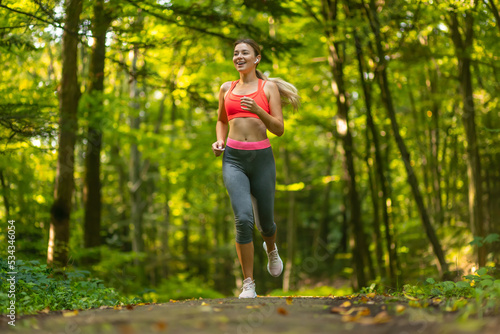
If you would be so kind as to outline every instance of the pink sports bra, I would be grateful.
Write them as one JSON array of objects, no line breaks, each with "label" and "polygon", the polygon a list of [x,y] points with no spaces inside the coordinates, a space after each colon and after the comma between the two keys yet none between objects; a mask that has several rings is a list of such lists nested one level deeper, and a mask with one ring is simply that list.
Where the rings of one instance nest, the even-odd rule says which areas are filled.
[{"label": "pink sports bra", "polygon": [[248,117],[259,118],[259,116],[253,113],[246,111],[241,108],[240,102],[240,98],[244,96],[254,99],[257,104],[265,111],[270,114],[270,110],[267,98],[264,91],[264,86],[266,81],[259,79],[258,82],[258,90],[255,92],[250,94],[240,95],[233,94],[232,92],[239,80],[232,82],[231,87],[225,98],[225,109],[227,114],[228,120],[239,117]]}]

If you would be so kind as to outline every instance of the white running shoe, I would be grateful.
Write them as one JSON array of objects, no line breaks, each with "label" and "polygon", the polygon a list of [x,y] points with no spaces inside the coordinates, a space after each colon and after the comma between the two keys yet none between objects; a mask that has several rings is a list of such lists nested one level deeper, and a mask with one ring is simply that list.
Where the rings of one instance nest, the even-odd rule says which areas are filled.
[{"label": "white running shoe", "polygon": [[243,290],[241,294],[239,295],[239,299],[246,298],[256,298],[257,295],[255,291],[255,282],[249,277],[247,277],[243,282],[242,290]]},{"label": "white running shoe", "polygon": [[265,241],[264,240],[263,247],[266,252],[268,256],[268,260],[267,269],[271,276],[276,277],[277,277],[282,274],[283,268],[283,263],[278,253],[278,249],[275,243],[275,249],[269,253],[267,253],[267,246]]}]

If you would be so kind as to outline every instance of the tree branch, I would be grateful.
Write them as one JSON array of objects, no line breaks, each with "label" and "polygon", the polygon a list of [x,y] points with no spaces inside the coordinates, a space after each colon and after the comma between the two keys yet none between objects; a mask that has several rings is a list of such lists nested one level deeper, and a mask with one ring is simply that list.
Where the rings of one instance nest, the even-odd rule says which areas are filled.
[{"label": "tree branch", "polygon": [[3,8],[16,13],[19,14],[23,15],[36,20],[50,25],[61,29],[73,35],[79,36],[78,32],[76,32],[70,31],[63,26],[62,27],[61,23],[54,19],[51,21],[49,21],[41,17],[35,15],[31,13],[26,12],[13,8],[3,5],[0,1],[0,8]]}]

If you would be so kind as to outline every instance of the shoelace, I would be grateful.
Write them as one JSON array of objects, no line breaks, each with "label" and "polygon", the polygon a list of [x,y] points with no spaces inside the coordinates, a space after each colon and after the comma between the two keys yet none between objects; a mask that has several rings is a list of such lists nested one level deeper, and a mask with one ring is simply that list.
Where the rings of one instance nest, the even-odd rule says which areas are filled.
[{"label": "shoelace", "polygon": [[269,255],[268,256],[271,263],[272,262],[277,261],[279,257],[278,254],[277,250],[276,249],[274,250],[267,254]]},{"label": "shoelace", "polygon": [[251,281],[252,282],[250,282],[245,283],[244,281],[242,288],[240,288],[244,291],[249,290],[251,290],[255,288],[255,282]]}]

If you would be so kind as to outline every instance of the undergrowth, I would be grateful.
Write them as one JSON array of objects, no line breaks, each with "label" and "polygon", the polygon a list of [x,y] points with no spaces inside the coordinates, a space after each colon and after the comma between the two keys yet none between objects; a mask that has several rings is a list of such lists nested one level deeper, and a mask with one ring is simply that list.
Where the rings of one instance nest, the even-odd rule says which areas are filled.
[{"label": "undergrowth", "polygon": [[[404,285],[402,290],[385,296],[393,297],[392,301],[407,302],[410,307],[422,308],[437,307],[446,312],[458,312],[462,318],[475,317],[482,317],[486,315],[498,314],[500,310],[500,279],[498,279],[498,273],[494,267],[484,267],[472,274],[464,276],[462,280],[456,282],[452,281],[437,281],[433,278],[429,278],[422,284],[413,285],[409,284]],[[371,287],[362,289],[359,294],[377,293],[381,294],[374,283]]]},{"label": "undergrowth", "polygon": [[[56,274],[53,269],[44,264],[40,264],[39,261],[28,261],[16,260],[15,286],[11,287],[9,271],[6,260],[0,259],[0,313],[5,315],[9,312],[8,308],[13,300],[15,301],[15,310],[17,315],[33,314],[45,309],[54,310],[79,310],[99,307],[104,305],[111,306],[137,303],[142,301],[137,298],[128,298],[120,295],[112,288],[105,287],[99,279],[89,277],[90,272],[82,270],[74,270]],[[14,287],[16,292],[11,292]]]}]

